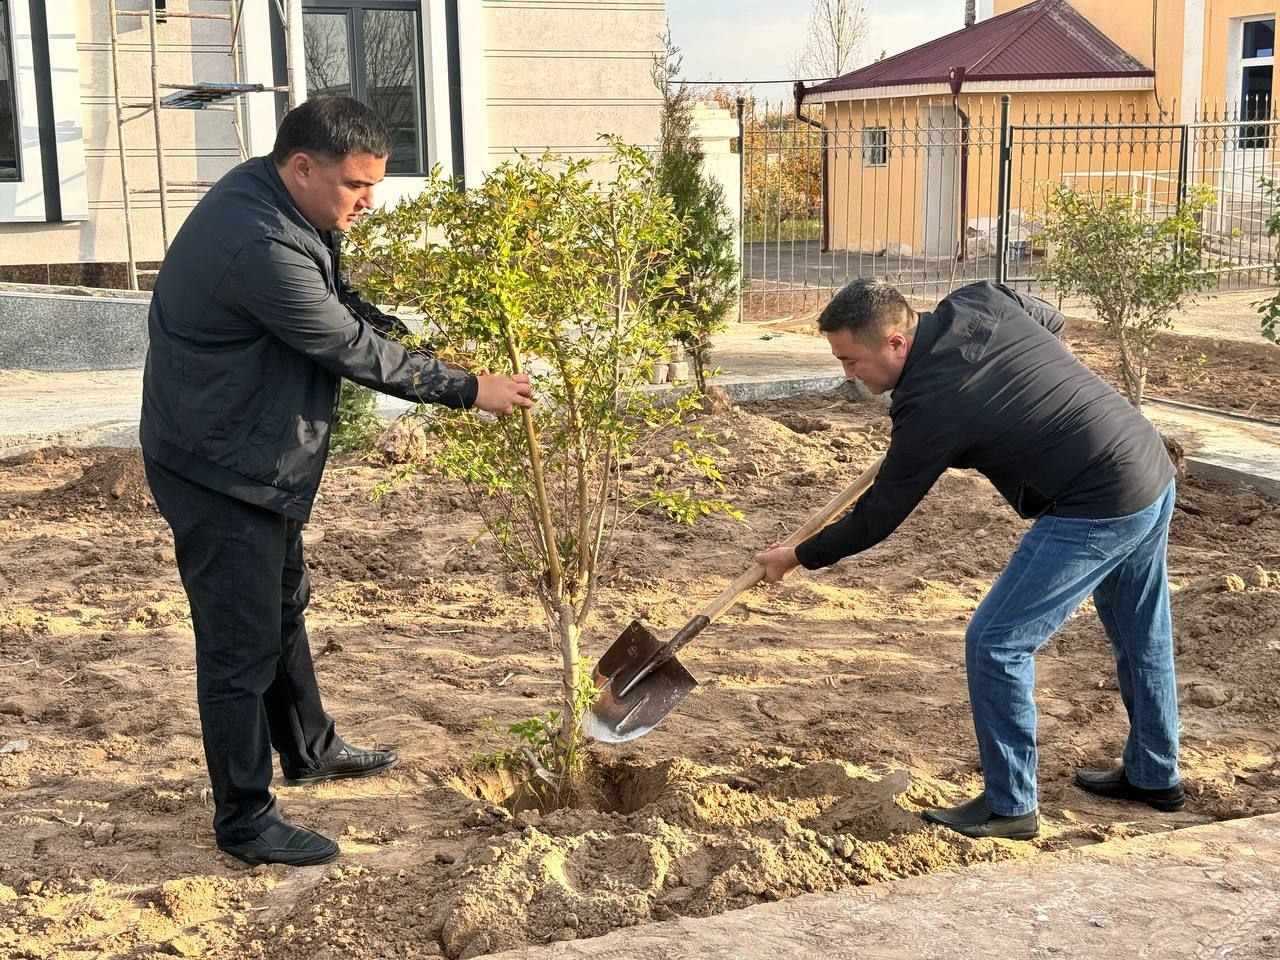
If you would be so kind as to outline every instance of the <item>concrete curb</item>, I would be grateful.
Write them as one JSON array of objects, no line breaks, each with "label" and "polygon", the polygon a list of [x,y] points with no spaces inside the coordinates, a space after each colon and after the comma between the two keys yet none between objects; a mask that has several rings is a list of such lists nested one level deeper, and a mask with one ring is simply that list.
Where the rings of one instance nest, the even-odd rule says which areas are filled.
[{"label": "concrete curb", "polygon": [[51,431],[38,434],[8,435],[0,434],[0,459],[21,455],[30,451],[56,445],[75,447],[135,447],[139,445],[137,421],[115,420],[89,424],[66,430]]},{"label": "concrete curb", "polygon": [[703,919],[682,919],[614,932],[600,938],[524,948],[494,955],[503,960],[637,960],[905,960],[1042,960],[1055,957],[1064,960],[1204,960],[1228,956],[1242,960],[1280,958],[1280,815],[1272,814],[1070,850],[1012,862],[986,864],[914,878],[756,906]]}]

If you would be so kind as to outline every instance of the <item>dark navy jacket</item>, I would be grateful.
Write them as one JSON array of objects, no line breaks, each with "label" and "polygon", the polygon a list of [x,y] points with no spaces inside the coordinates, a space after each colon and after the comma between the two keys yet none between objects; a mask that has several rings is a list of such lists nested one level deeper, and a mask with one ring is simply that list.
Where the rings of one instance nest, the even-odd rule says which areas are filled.
[{"label": "dark navy jacket", "polygon": [[144,453],[162,466],[200,485],[296,519],[307,520],[322,476],[341,377],[411,402],[433,402],[460,409],[475,402],[477,378],[381,336],[397,323],[351,292],[340,276],[336,238],[313,228],[296,208],[269,156],[248,160],[228,173],[203,197],[179,231],[163,263],[151,303],[140,434]]},{"label": "dark navy jacket", "polygon": [[1048,514],[1097,519],[1129,515],[1153,504],[1173,477],[1174,469],[1155,427],[1120,394],[1077,359],[1059,339],[1064,317],[1048,304],[986,281],[965,286],[945,298],[932,313],[922,313],[899,382],[892,392],[890,446],[874,484],[848,514],[797,547],[797,557],[805,568],[818,569],[875,545],[896,530],[947,468],[970,468],[984,474],[1023,518]]}]

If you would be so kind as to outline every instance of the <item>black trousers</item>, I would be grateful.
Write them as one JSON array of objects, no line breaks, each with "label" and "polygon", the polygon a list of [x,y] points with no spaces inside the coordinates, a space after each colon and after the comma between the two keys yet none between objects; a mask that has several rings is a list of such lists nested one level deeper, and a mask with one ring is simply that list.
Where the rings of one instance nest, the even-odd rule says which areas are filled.
[{"label": "black trousers", "polygon": [[236,843],[252,838],[281,816],[269,788],[272,777],[272,747],[279,752],[284,771],[301,775],[330,761],[343,744],[322,705],[306,633],[304,615],[310,593],[310,577],[303,558],[302,523],[204,488],[145,458],[146,475],[159,509],[173,531],[178,569],[191,607],[196,649],[197,693],[205,754],[215,803],[214,828],[218,843]]}]

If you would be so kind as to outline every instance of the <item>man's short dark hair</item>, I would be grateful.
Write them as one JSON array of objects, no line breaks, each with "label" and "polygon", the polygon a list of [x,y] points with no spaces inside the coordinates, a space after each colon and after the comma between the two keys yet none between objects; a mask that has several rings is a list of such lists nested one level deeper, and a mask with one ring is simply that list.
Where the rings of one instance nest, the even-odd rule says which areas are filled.
[{"label": "man's short dark hair", "polygon": [[843,329],[849,330],[859,341],[874,343],[892,330],[898,329],[908,333],[915,331],[916,315],[899,290],[887,281],[874,278],[860,278],[849,283],[832,298],[819,317],[818,325],[821,332],[828,333]]},{"label": "man's short dark hair", "polygon": [[351,153],[366,153],[378,157],[388,157],[391,147],[390,137],[381,119],[367,106],[354,98],[343,96],[324,96],[310,99],[288,112],[278,130],[271,157],[277,165],[282,165],[295,153],[304,152],[324,162],[335,163]]}]

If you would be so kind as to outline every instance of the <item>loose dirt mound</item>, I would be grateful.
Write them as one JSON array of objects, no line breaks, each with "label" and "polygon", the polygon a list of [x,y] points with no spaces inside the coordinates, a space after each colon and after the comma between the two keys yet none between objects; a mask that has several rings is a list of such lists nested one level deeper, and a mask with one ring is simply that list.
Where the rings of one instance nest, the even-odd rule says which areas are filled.
[{"label": "loose dirt mound", "polygon": [[1173,600],[1176,645],[1180,664],[1198,667],[1207,677],[1184,687],[1183,698],[1200,709],[1221,709],[1269,723],[1280,717],[1280,693],[1268,672],[1280,656],[1280,572],[1257,566],[1252,570],[1206,578],[1178,593]]},{"label": "loose dirt mound", "polygon": [[42,500],[46,506],[62,513],[101,509],[116,513],[155,512],[155,505],[146,479],[140,450],[103,448],[93,452],[80,477],[48,493]]},{"label": "loose dirt mound", "polygon": [[60,463],[77,458],[78,453],[75,448],[63,445],[50,445],[0,460],[0,466],[9,469],[31,465],[40,465]]},{"label": "loose dirt mound", "polygon": [[[249,907],[251,897],[262,894],[276,884],[269,878],[242,880],[221,877],[197,876],[171,880],[157,885],[140,884],[126,892],[102,879],[27,882],[19,892],[0,884],[0,907],[8,903],[16,908],[6,919],[6,929],[0,933],[0,956],[58,958],[89,955],[83,949],[90,945],[95,957],[158,956],[202,957],[232,949],[236,938],[232,915]],[[163,953],[153,953],[151,947],[163,948]]]},{"label": "loose dirt mound", "polygon": [[[1238,487],[1230,499],[1214,496],[1211,488],[1193,481],[1180,484],[1176,511],[1171,526],[1171,539],[1204,560],[1191,575],[1184,555],[1175,545],[1170,563],[1174,589],[1172,611],[1182,705],[1196,711],[1213,711],[1220,716],[1269,723],[1280,717],[1280,691],[1274,681],[1276,664],[1280,662],[1280,543],[1280,513],[1275,502],[1248,488]],[[1105,648],[1106,641],[1095,617],[1083,618],[1061,641],[1063,649],[1088,644]],[[1223,548],[1229,544],[1232,553],[1224,555]]]},{"label": "loose dirt mound", "polygon": [[[524,944],[591,936],[677,914],[702,916],[753,903],[929,872],[958,864],[1031,855],[1028,845],[967,841],[923,824],[917,811],[955,793],[948,785],[897,768],[860,766],[836,761],[803,764],[777,753],[741,773],[677,759],[655,763],[632,759],[601,770],[611,788],[601,811],[564,809],[542,816],[530,812],[503,817],[471,858],[440,869],[450,855],[437,856],[431,864],[394,871],[334,871],[327,882],[270,926],[262,943],[268,956],[293,957],[303,945],[320,957],[376,958],[404,944],[462,959]],[[495,785],[471,778],[457,784],[463,790],[489,794]],[[357,930],[345,923],[354,908],[362,919]]]}]

